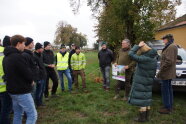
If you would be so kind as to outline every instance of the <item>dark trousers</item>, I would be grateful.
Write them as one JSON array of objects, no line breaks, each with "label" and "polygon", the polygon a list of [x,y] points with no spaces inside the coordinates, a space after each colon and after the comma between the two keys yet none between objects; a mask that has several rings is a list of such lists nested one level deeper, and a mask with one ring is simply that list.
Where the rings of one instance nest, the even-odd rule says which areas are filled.
[{"label": "dark trousers", "polygon": [[70,72],[72,80],[72,85],[74,82],[74,78],[73,71],[70,67],[69,70],[70,68]]},{"label": "dark trousers", "polygon": [[133,71],[127,70],[125,72],[125,82],[123,81],[119,81],[119,79],[116,83],[115,90],[116,94],[119,94],[119,90],[120,91],[122,86],[124,85],[125,89],[124,87],[125,91],[125,97],[128,97],[131,89],[132,79],[133,75]]},{"label": "dark trousers", "polygon": [[74,70],[73,73],[74,77],[74,81],[75,87],[77,90],[79,88],[78,77],[78,75],[80,75],[82,79],[82,87],[85,88],[86,88],[86,84],[85,79],[86,81],[85,77],[85,73],[84,70]]},{"label": "dark trousers", "polygon": [[40,80],[36,82],[36,86],[35,97],[35,102],[37,106],[39,106],[43,104],[43,101],[42,101],[45,88],[45,82],[47,82],[43,79],[44,80]]},{"label": "dark trousers", "polygon": [[53,84],[51,93],[52,95],[56,94],[56,93],[58,86],[58,80],[56,72],[53,68],[46,68],[47,72],[47,75],[45,89],[45,93],[44,93],[46,98],[47,97],[49,96],[49,90],[48,92],[49,84],[49,78],[52,80]]},{"label": "dark trousers", "polygon": [[170,109],[172,109],[173,105],[173,91],[171,83],[171,80],[162,80],[161,86],[161,90],[163,103],[165,108]]},{"label": "dark trousers", "polygon": [[0,117],[0,124],[10,124],[10,113],[12,109],[12,102],[11,98],[7,92],[2,92],[4,93],[0,93],[1,108]]}]

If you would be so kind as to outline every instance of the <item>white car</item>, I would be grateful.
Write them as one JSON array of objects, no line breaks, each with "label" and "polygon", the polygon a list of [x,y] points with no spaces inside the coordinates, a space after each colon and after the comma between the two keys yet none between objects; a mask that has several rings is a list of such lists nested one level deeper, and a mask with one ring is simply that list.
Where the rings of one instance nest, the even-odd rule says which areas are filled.
[{"label": "white car", "polygon": [[[175,91],[186,91],[186,51],[182,48],[178,46],[178,54],[177,58],[176,71],[176,78],[172,80],[172,84],[174,92]],[[148,45],[157,50],[159,55],[161,55],[161,52],[164,47],[163,42],[161,41],[151,41]],[[161,81],[157,79],[155,79],[153,86],[153,90],[155,91],[160,90],[160,85]],[[158,73],[160,65],[160,61],[158,61],[157,66],[157,73]],[[159,60],[161,59],[159,58],[158,58]]]}]

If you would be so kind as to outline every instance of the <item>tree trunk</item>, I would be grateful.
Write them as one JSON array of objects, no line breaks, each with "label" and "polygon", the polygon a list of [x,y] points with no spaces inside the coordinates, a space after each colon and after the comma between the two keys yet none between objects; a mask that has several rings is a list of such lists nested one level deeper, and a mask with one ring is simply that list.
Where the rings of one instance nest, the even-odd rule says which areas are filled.
[{"label": "tree trunk", "polygon": [[132,45],[136,44],[135,43],[136,37],[133,29],[134,27],[134,20],[127,20],[125,21],[126,27],[126,37],[130,40]]}]

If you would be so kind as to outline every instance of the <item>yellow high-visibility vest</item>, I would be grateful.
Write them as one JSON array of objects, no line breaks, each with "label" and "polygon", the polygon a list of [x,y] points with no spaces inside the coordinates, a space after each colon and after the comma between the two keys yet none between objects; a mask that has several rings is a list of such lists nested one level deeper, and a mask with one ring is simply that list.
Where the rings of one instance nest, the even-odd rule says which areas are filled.
[{"label": "yellow high-visibility vest", "polygon": [[82,53],[79,54],[79,55],[75,53],[74,53],[71,58],[71,66],[73,70],[80,70],[85,69],[86,63],[86,59],[84,54]]},{"label": "yellow high-visibility vest", "polygon": [[6,90],[6,85],[2,77],[3,77],[4,73],[2,64],[4,56],[3,50],[4,52],[4,47],[0,46],[0,93],[7,91]]},{"label": "yellow high-visibility vest", "polygon": [[62,56],[62,54],[61,53],[57,53],[57,70],[64,70],[68,69],[68,65],[69,67],[68,63],[69,57],[69,53],[68,52],[64,55],[66,56]]}]

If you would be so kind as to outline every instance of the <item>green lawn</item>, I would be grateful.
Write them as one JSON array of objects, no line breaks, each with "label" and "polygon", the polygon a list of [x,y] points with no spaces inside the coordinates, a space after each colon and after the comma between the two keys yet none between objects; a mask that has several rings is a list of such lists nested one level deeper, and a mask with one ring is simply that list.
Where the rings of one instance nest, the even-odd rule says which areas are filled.
[{"label": "green lawn", "polygon": [[[87,88],[90,93],[85,93],[81,92],[77,94],[71,94],[67,91],[62,93],[59,86],[58,93],[59,97],[55,98],[51,98],[45,102],[47,106],[46,108],[42,108],[38,109],[38,124],[133,124],[137,123],[133,121],[137,114],[138,108],[134,106],[129,105],[128,103],[121,100],[113,100],[114,94],[114,88],[115,80],[111,80],[111,91],[107,92],[102,90],[102,85],[99,83],[95,83],[94,80],[95,77],[100,75],[98,68],[97,53],[93,52],[88,52],[90,53],[86,53],[87,63],[86,70],[86,74]],[[157,112],[161,105],[161,98],[160,94],[153,94],[153,101],[150,120],[147,124],[186,124],[186,97],[185,93],[176,93],[174,99],[175,105],[174,103],[175,110],[172,114],[168,115],[162,115]],[[124,92],[123,90],[120,95],[123,96]],[[67,84],[67,81],[64,82]],[[81,81],[80,84],[81,86]]]}]

